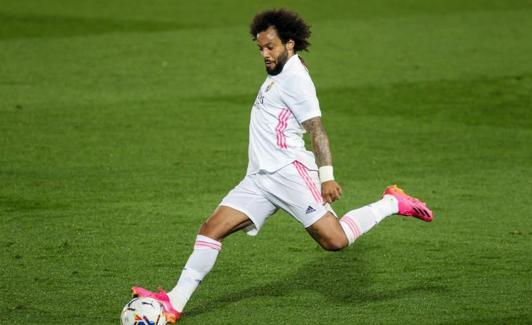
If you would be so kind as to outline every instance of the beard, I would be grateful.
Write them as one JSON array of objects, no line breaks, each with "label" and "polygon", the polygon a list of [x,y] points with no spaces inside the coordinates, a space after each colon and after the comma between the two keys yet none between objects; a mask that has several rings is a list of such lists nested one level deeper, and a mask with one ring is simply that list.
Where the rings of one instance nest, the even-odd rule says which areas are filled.
[{"label": "beard", "polygon": [[273,69],[269,69],[267,66],[266,69],[267,73],[272,76],[279,75],[277,74],[281,73],[288,59],[288,52],[286,49],[284,52],[280,54],[276,61],[277,61],[275,66]]}]

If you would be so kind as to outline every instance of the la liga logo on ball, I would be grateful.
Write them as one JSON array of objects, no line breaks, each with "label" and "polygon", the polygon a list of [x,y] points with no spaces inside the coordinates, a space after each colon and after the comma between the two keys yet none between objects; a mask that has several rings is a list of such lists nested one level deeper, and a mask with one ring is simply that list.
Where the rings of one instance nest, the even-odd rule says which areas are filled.
[{"label": "la liga logo on ball", "polygon": [[162,325],[166,324],[166,319],[163,312],[163,306],[157,300],[150,298],[134,298],[126,304],[123,309],[121,315],[121,325]]}]

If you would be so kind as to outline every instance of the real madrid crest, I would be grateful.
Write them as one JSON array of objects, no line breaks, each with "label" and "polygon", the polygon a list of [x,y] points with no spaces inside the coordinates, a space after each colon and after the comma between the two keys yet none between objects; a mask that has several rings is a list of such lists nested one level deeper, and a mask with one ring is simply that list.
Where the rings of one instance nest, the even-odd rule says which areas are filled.
[{"label": "real madrid crest", "polygon": [[275,82],[276,81],[271,81],[269,85],[267,87],[265,91],[266,92],[267,92],[271,89]]}]

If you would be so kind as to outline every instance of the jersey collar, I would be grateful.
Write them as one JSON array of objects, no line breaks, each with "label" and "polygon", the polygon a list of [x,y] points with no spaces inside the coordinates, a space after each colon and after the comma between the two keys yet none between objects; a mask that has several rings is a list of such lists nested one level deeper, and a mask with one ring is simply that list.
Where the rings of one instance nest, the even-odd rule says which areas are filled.
[{"label": "jersey collar", "polygon": [[281,74],[295,67],[300,60],[298,54],[294,54],[285,64],[281,73]]}]

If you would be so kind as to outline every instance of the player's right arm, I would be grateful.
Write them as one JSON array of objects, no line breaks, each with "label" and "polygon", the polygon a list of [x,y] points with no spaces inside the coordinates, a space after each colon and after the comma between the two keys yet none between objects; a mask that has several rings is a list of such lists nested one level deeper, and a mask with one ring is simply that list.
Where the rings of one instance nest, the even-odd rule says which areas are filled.
[{"label": "player's right arm", "polygon": [[306,131],[310,134],[311,138],[312,146],[318,167],[322,170],[325,170],[321,167],[330,167],[331,173],[326,180],[320,173],[320,180],[322,180],[322,196],[325,202],[331,203],[340,198],[342,194],[342,190],[339,184],[333,179],[328,179],[332,177],[332,155],[330,149],[329,141],[326,130],[321,122],[321,117],[313,117],[303,122],[302,124]]}]

